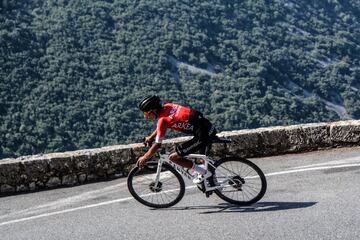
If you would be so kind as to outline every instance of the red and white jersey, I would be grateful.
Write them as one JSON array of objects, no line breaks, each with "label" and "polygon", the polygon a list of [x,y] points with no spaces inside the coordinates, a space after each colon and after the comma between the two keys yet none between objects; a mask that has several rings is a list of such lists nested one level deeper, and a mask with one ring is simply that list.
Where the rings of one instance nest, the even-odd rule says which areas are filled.
[{"label": "red and white jersey", "polygon": [[194,126],[191,121],[198,115],[198,111],[177,104],[169,103],[163,104],[163,108],[159,115],[159,119],[157,123],[157,134],[155,139],[156,143],[161,143],[164,138],[166,134],[166,130],[169,128],[173,130],[178,131],[189,134],[192,134],[194,131]]}]

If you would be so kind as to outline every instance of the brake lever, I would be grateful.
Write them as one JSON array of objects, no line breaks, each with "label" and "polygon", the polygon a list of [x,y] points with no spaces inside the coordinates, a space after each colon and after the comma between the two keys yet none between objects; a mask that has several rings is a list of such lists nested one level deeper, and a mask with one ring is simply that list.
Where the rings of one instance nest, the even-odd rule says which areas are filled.
[{"label": "brake lever", "polygon": [[154,141],[154,140],[150,142],[145,143],[146,138],[143,138],[143,141],[142,141],[145,147],[149,148],[153,145]]}]

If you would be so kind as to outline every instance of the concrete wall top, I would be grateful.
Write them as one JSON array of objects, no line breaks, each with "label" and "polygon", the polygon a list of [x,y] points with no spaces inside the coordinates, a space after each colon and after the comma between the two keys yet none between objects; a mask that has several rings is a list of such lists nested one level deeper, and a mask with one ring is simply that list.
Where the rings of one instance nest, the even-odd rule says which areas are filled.
[{"label": "concrete wall top", "polygon": [[[93,181],[109,179],[126,175],[137,159],[145,150],[141,143],[109,146],[95,149],[88,149],[58,153],[41,154],[0,160],[0,195],[10,193],[31,191],[41,189],[75,185]],[[275,155],[294,152],[308,151],[326,148],[348,146],[360,146],[360,120],[351,120],[327,123],[315,123],[286,126],[281,126],[222,132],[217,135],[233,140],[230,144],[214,144],[211,153],[215,159],[225,156],[234,155],[246,157],[257,157]],[[189,140],[189,136],[165,140],[164,146],[168,151],[174,144]]]}]

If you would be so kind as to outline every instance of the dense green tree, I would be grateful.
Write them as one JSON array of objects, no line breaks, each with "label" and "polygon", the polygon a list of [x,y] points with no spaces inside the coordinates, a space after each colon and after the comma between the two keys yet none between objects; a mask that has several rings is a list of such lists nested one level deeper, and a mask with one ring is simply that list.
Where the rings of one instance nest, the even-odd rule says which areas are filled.
[{"label": "dense green tree", "polygon": [[2,0],[0,4],[0,158],[47,152],[72,150],[138,141],[155,126],[143,120],[137,109],[137,102],[147,94],[157,94],[165,100],[189,105],[202,111],[216,124],[219,131],[266,126],[337,120],[344,118],[326,105],[330,102],[344,107],[351,118],[360,118],[360,2],[353,0],[340,1],[328,0],[312,1],[308,0],[294,1],[271,0],[255,1],[217,0],[207,1],[99,0],[90,2],[83,0],[50,0],[24,1]]}]

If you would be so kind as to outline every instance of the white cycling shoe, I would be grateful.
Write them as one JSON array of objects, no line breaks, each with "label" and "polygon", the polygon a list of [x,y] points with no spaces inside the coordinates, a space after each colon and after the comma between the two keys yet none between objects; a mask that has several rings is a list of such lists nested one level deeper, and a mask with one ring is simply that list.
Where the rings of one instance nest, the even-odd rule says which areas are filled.
[{"label": "white cycling shoe", "polygon": [[196,174],[198,175],[193,179],[193,183],[196,184],[200,184],[206,179],[207,179],[212,176],[212,173],[209,171],[208,171],[204,174],[206,175],[203,175],[197,172]]}]

